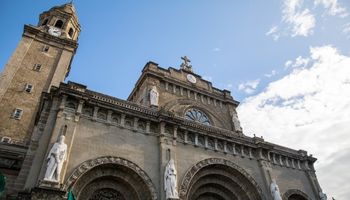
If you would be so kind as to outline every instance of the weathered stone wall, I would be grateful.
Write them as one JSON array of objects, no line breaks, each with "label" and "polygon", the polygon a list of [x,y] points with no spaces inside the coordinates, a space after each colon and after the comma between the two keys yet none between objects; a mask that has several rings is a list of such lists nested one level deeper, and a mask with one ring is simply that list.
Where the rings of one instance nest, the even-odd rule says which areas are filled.
[{"label": "weathered stone wall", "polygon": [[[230,138],[226,138],[219,133],[211,134],[189,127],[175,123],[176,119],[168,118],[147,117],[141,112],[125,104],[125,109],[113,107],[97,100],[84,100],[77,96],[87,93],[81,89],[75,88],[80,95],[59,95],[56,103],[51,103],[51,111],[44,130],[48,131],[40,140],[39,148],[25,188],[31,188],[39,186],[46,169],[46,154],[57,140],[58,136],[62,134],[66,135],[66,143],[68,147],[68,158],[64,165],[62,173],[62,184],[61,189],[66,190],[74,185],[75,181],[80,179],[74,179],[77,168],[85,169],[81,165],[86,162],[94,165],[98,162],[104,162],[105,158],[100,161],[97,159],[105,156],[108,162],[116,158],[121,158],[140,168],[151,181],[154,186],[159,199],[164,199],[163,183],[164,168],[170,158],[175,160],[178,173],[178,188],[180,188],[187,172],[197,164],[207,159],[224,160],[230,161],[242,171],[248,178],[262,193],[265,200],[270,198],[269,184],[272,178],[276,179],[281,191],[281,195],[290,190],[302,191],[312,199],[316,199],[314,186],[310,181],[307,174],[314,172],[308,162],[300,160],[297,165],[298,155],[295,151],[295,155],[287,155],[294,151],[287,149],[282,157],[283,151],[266,152],[256,145],[260,142],[264,143],[263,139],[258,139],[253,142],[251,138],[240,136],[234,136]],[[95,98],[108,102],[118,101],[102,97]],[[294,166],[290,164],[293,159]]]},{"label": "weathered stone wall", "polygon": [[[49,40],[39,37],[35,34],[25,31],[22,39],[11,59],[9,61],[0,77],[1,88],[0,93],[0,135],[13,138],[13,142],[27,143],[29,139],[33,129],[34,122],[38,109],[42,92],[47,92],[53,86],[58,86],[65,78],[74,52],[74,48],[67,48],[61,44],[52,42]],[[15,119],[11,116],[16,108],[22,109],[23,113],[20,119]],[[34,86],[31,92],[26,92],[25,89],[26,84]],[[34,66],[39,63],[41,66],[40,70],[35,70]],[[44,46],[49,46],[48,52],[43,51]]]}]

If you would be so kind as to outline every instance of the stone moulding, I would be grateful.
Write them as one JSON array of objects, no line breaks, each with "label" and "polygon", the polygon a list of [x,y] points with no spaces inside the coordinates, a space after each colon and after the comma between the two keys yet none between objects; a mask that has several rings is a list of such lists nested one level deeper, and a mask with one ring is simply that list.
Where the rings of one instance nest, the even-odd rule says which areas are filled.
[{"label": "stone moulding", "polygon": [[254,180],[252,176],[248,174],[245,170],[234,163],[228,160],[221,158],[209,158],[204,160],[203,160],[194,165],[186,172],[181,184],[179,188],[179,193],[180,199],[185,200],[190,187],[190,184],[195,175],[203,168],[212,165],[219,164],[227,166],[232,168],[236,170],[243,175],[246,179],[250,181],[250,182],[256,189],[261,199],[265,199],[264,197],[261,189],[257,182]]},{"label": "stone moulding", "polygon": [[140,176],[147,186],[149,191],[150,191],[152,198],[152,200],[157,200],[157,193],[154,185],[152,181],[146,173],[138,166],[132,162],[123,158],[119,157],[107,156],[102,156],[104,157],[100,157],[93,159],[88,160],[80,164],[67,179],[63,187],[63,189],[67,191],[73,187],[76,181],[91,169],[100,165],[107,164],[112,164],[121,165],[126,167],[130,169]]},{"label": "stone moulding", "polygon": [[307,194],[297,189],[291,189],[287,191],[283,194],[283,195],[282,199],[284,200],[288,200],[288,198],[292,195],[297,194],[295,195],[299,195],[303,197],[308,200],[313,200],[307,196]]}]

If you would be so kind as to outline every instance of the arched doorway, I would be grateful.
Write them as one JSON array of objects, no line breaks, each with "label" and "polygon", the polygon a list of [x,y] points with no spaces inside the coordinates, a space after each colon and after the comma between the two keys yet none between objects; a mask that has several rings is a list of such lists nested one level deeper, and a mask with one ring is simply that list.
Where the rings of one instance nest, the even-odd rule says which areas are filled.
[{"label": "arched doorway", "polygon": [[114,157],[102,157],[86,161],[76,168],[65,184],[67,190],[72,190],[77,200],[132,200],[156,200],[157,196],[155,188],[150,179],[144,171],[135,164],[122,158]]},{"label": "arched doorway", "polygon": [[236,200],[240,199],[249,200],[259,200],[263,199],[261,190],[257,184],[249,174],[232,162],[221,158],[211,158],[199,162],[190,169],[186,174],[182,182],[180,189],[180,198],[184,200]]},{"label": "arched doorway", "polygon": [[291,189],[286,192],[285,193],[283,196],[283,200],[311,200],[305,193],[297,189]]},{"label": "arched doorway", "polygon": [[298,194],[294,194],[292,195],[287,199],[290,200],[308,200],[302,196]]}]

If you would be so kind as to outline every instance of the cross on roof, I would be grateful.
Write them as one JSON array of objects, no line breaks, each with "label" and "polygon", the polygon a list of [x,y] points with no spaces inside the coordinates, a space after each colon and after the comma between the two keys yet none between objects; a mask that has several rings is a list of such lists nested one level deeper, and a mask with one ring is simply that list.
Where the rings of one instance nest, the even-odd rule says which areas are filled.
[{"label": "cross on roof", "polygon": [[188,66],[189,64],[189,62],[191,62],[187,56],[181,57],[182,61],[183,60],[185,65]]},{"label": "cross on roof", "polygon": [[189,58],[187,56],[184,56],[180,58],[184,61],[181,65],[181,68],[184,70],[192,72],[192,67],[189,63],[191,62]]}]

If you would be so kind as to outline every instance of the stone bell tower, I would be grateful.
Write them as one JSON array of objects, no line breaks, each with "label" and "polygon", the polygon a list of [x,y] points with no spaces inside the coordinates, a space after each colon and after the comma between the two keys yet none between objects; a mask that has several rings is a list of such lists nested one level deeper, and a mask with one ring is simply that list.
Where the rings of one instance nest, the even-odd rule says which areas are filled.
[{"label": "stone bell tower", "polygon": [[42,92],[48,92],[51,86],[59,86],[59,83],[64,81],[70,70],[72,60],[78,46],[77,42],[80,31],[80,27],[75,9],[72,3],[68,3],[61,6],[57,6],[40,14],[38,25],[24,25],[24,31],[21,40],[13,54],[9,60],[0,76],[0,139],[6,142],[27,145],[34,125],[35,117],[40,105],[41,96]]}]

